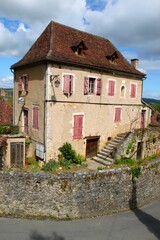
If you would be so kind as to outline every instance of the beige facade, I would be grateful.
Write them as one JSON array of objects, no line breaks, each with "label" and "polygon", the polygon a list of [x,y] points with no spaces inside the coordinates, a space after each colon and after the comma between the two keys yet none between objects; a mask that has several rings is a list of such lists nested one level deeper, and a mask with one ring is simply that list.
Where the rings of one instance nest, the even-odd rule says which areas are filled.
[{"label": "beige facade", "polygon": [[[145,127],[147,127],[150,122],[150,117],[151,113],[149,108],[141,103],[142,83],[142,79],[138,78],[133,75],[118,75],[105,72],[97,71],[85,68],[53,64],[41,64],[30,67],[17,69],[15,72],[14,114],[15,124],[20,126],[21,131],[25,133],[25,115],[27,110],[27,125],[28,123],[26,134],[31,139],[34,146],[32,153],[33,156],[38,150],[36,150],[37,146],[41,148],[44,154],[42,154],[42,158],[48,161],[51,159],[57,159],[58,153],[59,153],[58,148],[62,146],[65,142],[70,142],[76,151],[86,157],[87,139],[92,138],[97,138],[98,149],[101,149],[105,145],[109,138],[113,138],[119,133],[127,132],[134,128],[141,128],[141,117],[142,109],[145,114]],[[84,78],[86,77],[94,79],[94,84],[93,88],[96,88],[97,79],[101,79],[101,94],[97,96],[94,89],[92,94],[84,95]],[[82,135],[81,139],[74,139],[73,135],[74,121],[74,115],[81,115],[83,118]],[[23,92],[19,93],[18,86],[18,82],[19,76],[27,75],[29,75],[28,88],[28,92]],[[66,75],[73,76],[73,89],[71,94],[64,94],[64,76]],[[35,104],[38,108],[38,129],[33,128],[33,108]],[[110,80],[114,82],[114,96],[108,96],[109,82]],[[121,109],[120,120],[121,121],[115,122],[115,114],[116,108]],[[131,98],[131,87],[132,83],[136,85],[135,97]],[[19,102],[19,98],[24,98],[24,103]]]}]

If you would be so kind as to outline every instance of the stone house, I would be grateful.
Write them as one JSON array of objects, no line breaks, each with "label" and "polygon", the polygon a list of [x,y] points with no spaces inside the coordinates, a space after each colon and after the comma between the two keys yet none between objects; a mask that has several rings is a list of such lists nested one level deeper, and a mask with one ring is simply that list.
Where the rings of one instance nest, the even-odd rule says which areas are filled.
[{"label": "stone house", "polygon": [[88,158],[93,157],[107,143],[109,139],[113,138],[119,133],[123,133],[135,128],[147,127],[150,122],[150,109],[142,103],[142,86],[145,75],[137,69],[138,60],[136,59],[129,63],[115,47],[110,41],[104,38],[71,28],[52,21],[47,27],[23,58],[18,62],[11,66],[12,71],[14,71],[14,124],[19,126],[20,130],[32,141],[29,148],[28,155],[32,156],[34,154],[39,158],[47,161],[51,159],[57,159],[58,153],[58,148],[66,142],[70,142],[75,150],[79,153]]}]

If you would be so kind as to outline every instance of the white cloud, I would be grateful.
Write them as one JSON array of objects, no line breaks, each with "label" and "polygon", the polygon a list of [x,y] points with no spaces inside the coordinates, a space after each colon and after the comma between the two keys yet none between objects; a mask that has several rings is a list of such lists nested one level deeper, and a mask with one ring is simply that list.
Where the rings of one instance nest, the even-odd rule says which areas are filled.
[{"label": "white cloud", "polygon": [[[138,58],[140,59],[139,66],[142,71],[160,69],[160,33],[159,29],[160,15],[160,0],[128,0],[130,1],[122,0],[66,0],[68,1],[60,0],[20,0],[0,0],[0,16],[13,20],[13,27],[11,21],[8,29],[5,24],[0,23],[0,56],[6,56],[10,57],[15,56],[22,57],[45,28],[51,20],[59,22],[91,33],[100,35],[110,40],[117,47],[118,47],[127,59]],[[103,8],[96,9],[97,4],[103,5]],[[14,25],[14,20],[18,20],[18,24]],[[5,82],[9,81],[7,76]],[[0,83],[3,81],[1,76]]]},{"label": "white cloud", "polygon": [[9,88],[13,87],[13,76],[9,76],[5,77],[0,77],[0,88]]}]

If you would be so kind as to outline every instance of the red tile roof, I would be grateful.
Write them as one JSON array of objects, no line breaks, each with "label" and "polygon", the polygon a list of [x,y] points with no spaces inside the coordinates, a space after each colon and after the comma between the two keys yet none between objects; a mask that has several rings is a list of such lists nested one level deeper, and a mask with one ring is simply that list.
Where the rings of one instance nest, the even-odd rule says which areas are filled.
[{"label": "red tile roof", "polygon": [[[12,69],[37,62],[44,61],[48,60],[53,62],[70,64],[79,66],[90,67],[103,70],[104,71],[118,71],[136,75],[142,77],[146,75],[144,74],[134,68],[122,55],[113,45],[110,41],[104,38],[87,33],[52,21],[47,27],[23,58],[15,64],[11,66]],[[87,47],[87,49],[84,49],[85,55],[83,56],[78,56],[73,50],[73,48],[83,41]],[[115,51],[117,55],[116,62],[112,63],[107,57],[112,55]]]},{"label": "red tile roof", "polygon": [[7,101],[4,100],[0,100],[0,124],[4,125],[11,124],[13,119],[13,107],[12,109],[11,105],[8,104]]}]

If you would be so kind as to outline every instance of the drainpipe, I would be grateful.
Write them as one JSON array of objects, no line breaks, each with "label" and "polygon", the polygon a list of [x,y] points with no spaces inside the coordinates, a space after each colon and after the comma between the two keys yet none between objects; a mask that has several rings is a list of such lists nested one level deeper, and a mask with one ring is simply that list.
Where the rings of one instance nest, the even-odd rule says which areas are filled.
[{"label": "drainpipe", "polygon": [[48,80],[49,76],[48,67],[48,62],[46,62],[45,76],[44,83],[44,122],[43,131],[44,151],[44,162],[46,162],[46,149],[47,135],[47,131],[46,133],[48,121],[47,120],[47,101],[46,101],[48,98],[48,88],[49,78]]},{"label": "drainpipe", "polygon": [[13,125],[15,125],[15,73],[13,69],[10,69],[13,75],[13,84],[14,82],[13,91]]}]

